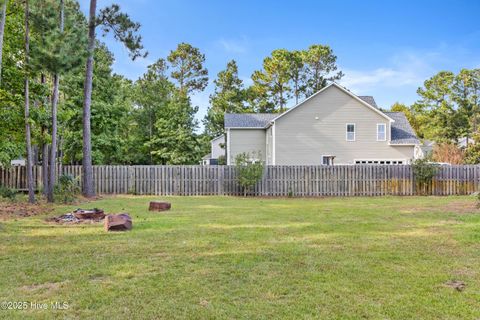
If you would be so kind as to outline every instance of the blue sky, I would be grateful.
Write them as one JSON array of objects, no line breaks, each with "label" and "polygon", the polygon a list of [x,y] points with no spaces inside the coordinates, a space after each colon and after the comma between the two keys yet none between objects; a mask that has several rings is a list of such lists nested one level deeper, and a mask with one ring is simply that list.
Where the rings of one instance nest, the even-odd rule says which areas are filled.
[{"label": "blue sky", "polygon": [[[210,84],[204,92],[195,95],[191,100],[200,107],[198,118],[202,119],[208,106],[208,98],[213,90],[212,81],[229,60],[235,59],[239,66],[239,74],[247,85],[251,83],[250,76],[254,70],[261,68],[262,60],[274,49],[283,48],[291,50],[307,48],[310,44],[325,44],[330,46],[338,57],[337,64],[346,76],[339,82],[358,95],[373,95],[381,107],[388,108],[397,101],[409,104],[417,100],[416,89],[429,77],[442,70],[450,70],[456,72],[462,68],[480,68],[480,26],[479,22],[480,1],[286,1],[248,1],[124,0],[117,0],[120,6],[142,25],[141,33],[150,56],[134,62],[130,61],[124,48],[110,39],[105,39],[116,58],[114,71],[134,80],[144,73],[147,65],[168,54],[179,42],[187,42],[199,48],[206,56],[206,66],[209,70]],[[113,1],[107,0],[98,0],[98,8],[102,8]],[[82,9],[87,12],[89,0],[80,0]]]}]

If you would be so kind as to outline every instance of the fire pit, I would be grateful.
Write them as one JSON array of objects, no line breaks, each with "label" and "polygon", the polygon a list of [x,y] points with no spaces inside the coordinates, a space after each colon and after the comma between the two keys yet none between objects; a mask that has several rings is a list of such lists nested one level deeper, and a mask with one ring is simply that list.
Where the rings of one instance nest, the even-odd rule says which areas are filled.
[{"label": "fire pit", "polygon": [[88,223],[98,222],[104,219],[105,217],[104,211],[96,208],[88,210],[79,208],[70,213],[64,214],[56,217],[48,218],[47,221],[52,222],[63,224]]},{"label": "fire pit", "polygon": [[73,216],[78,219],[81,220],[89,219],[92,220],[100,220],[104,219],[105,215],[103,210],[95,208],[90,210],[77,208],[79,209],[74,210],[73,212]]}]

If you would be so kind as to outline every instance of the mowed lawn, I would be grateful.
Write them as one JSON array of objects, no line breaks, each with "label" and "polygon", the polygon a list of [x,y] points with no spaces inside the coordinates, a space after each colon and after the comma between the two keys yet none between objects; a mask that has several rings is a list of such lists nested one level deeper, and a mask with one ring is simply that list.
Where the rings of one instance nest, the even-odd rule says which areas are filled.
[{"label": "mowed lawn", "polygon": [[[362,198],[284,199],[220,197],[167,197],[173,208],[167,213],[152,213],[146,210],[151,197],[124,196],[107,198],[86,204],[59,207],[45,215],[0,222],[0,301],[24,301],[40,303],[68,302],[67,310],[0,310],[0,318],[11,319],[20,318],[161,319],[276,319],[280,318],[291,319],[480,319],[480,212],[475,207],[475,197],[384,197]],[[79,206],[104,208],[108,213],[129,212],[133,218],[133,231],[122,233],[106,233],[101,224],[56,225],[43,221],[48,216],[66,212]],[[454,280],[465,282],[466,288],[461,292],[447,284]]]}]

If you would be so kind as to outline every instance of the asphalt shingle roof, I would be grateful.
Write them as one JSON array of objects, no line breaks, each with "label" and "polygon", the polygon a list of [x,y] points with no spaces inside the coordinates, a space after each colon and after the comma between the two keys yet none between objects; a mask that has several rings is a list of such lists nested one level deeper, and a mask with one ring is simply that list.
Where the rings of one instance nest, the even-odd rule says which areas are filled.
[{"label": "asphalt shingle roof", "polygon": [[233,114],[225,113],[224,124],[226,128],[264,128],[268,125],[270,121],[277,117],[279,114],[266,113],[250,114]]},{"label": "asphalt shingle roof", "polygon": [[378,109],[378,107],[375,100],[373,96],[359,96],[357,97],[371,105],[372,106]]},{"label": "asphalt shingle roof", "polygon": [[396,121],[392,123],[391,132],[391,144],[418,144],[420,143],[414,131],[406,117],[403,112],[383,112],[394,120]]}]

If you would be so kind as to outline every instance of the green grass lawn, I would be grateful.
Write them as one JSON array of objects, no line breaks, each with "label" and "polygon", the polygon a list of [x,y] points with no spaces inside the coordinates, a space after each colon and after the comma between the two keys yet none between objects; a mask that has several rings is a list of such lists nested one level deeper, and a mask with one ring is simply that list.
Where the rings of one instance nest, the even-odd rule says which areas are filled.
[{"label": "green grass lawn", "polygon": [[[476,319],[480,318],[480,214],[474,206],[474,197],[405,197],[298,199],[275,199],[220,197],[169,197],[173,208],[167,213],[151,213],[147,211],[149,197],[112,197],[81,205],[58,207],[47,215],[0,222],[0,301],[24,301],[41,303],[68,302],[68,310],[0,310],[0,318],[10,319],[21,318],[168,319],[176,318],[309,319]],[[45,217],[65,212],[79,206],[104,208],[108,213],[129,212],[133,218],[134,230],[123,233],[106,233],[101,224],[57,225],[44,222]],[[445,284],[452,280],[463,281],[467,286],[462,292]]]}]

